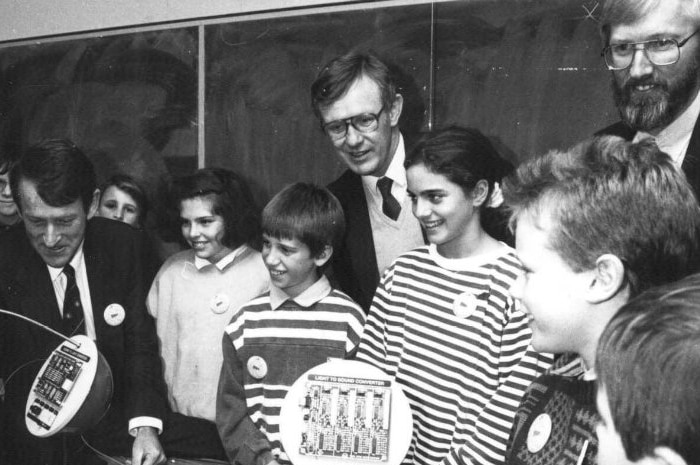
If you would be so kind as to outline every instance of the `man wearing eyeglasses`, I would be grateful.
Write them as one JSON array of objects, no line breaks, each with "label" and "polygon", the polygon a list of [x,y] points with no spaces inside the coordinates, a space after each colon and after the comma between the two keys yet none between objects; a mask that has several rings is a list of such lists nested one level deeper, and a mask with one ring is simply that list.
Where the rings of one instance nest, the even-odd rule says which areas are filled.
[{"label": "man wearing eyeglasses", "polygon": [[700,3],[696,0],[606,0],[603,5],[601,16],[601,30],[605,45],[602,54],[613,78],[613,93],[622,121],[604,129],[601,133],[618,135],[635,142],[646,137],[653,137],[660,148],[671,156],[677,166],[682,168],[696,193],[700,193],[700,124],[696,124],[700,110]]},{"label": "man wearing eyeglasses", "polygon": [[332,266],[333,276],[343,290],[368,311],[382,272],[398,255],[425,243],[420,228],[411,210],[411,204],[406,192],[406,176],[403,164],[405,157],[404,141],[398,126],[404,99],[398,92],[394,76],[387,65],[371,53],[351,52],[334,59],[322,68],[311,88],[312,104],[322,129],[333,145],[338,155],[348,169],[328,187],[340,201],[345,213],[346,233],[340,250],[334,251]]}]

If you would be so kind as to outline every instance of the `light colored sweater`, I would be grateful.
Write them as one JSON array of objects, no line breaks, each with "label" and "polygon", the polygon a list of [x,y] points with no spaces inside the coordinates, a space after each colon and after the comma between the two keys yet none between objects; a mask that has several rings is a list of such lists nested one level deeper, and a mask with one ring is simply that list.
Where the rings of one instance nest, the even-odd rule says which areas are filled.
[{"label": "light colored sweater", "polygon": [[218,380],[222,363],[221,340],[225,328],[239,307],[269,289],[269,275],[259,252],[243,245],[218,263],[198,268],[202,260],[196,260],[193,250],[183,251],[172,256],[161,267],[151,287],[147,301],[148,312],[155,318],[170,406],[177,413],[214,421]]}]

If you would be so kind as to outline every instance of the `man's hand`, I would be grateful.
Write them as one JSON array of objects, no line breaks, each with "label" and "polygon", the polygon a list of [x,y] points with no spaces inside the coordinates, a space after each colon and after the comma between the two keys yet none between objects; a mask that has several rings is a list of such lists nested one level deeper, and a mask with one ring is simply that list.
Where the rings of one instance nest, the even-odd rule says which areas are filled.
[{"label": "man's hand", "polygon": [[160,465],[165,463],[166,457],[158,439],[158,434],[156,429],[152,427],[145,426],[139,427],[132,448],[132,465]]}]

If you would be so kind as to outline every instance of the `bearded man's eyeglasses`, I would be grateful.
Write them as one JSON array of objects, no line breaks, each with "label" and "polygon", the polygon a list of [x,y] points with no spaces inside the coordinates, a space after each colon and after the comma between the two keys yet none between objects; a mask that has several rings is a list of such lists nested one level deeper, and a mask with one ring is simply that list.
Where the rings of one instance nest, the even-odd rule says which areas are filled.
[{"label": "bearded man's eyeglasses", "polygon": [[675,39],[655,39],[641,42],[612,44],[602,49],[601,53],[609,70],[622,70],[627,68],[631,65],[637,50],[642,50],[649,61],[653,64],[658,66],[662,66],[674,64],[680,59],[681,49],[700,29],[698,29],[689,36],[679,41]]}]

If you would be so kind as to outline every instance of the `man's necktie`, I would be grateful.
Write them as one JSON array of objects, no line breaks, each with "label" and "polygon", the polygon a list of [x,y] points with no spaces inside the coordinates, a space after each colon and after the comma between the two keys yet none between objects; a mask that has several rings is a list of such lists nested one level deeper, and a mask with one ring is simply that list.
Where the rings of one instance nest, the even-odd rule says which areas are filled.
[{"label": "man's necktie", "polygon": [[63,272],[67,279],[67,283],[64,298],[63,310],[62,331],[67,336],[72,336],[76,334],[84,334],[84,313],[80,298],[80,294],[75,277],[75,272],[72,266],[68,264],[64,267]]},{"label": "man's necktie", "polygon": [[377,182],[377,187],[383,199],[382,206],[382,210],[385,215],[395,221],[397,220],[401,210],[401,206],[395,197],[391,193],[391,189],[393,181],[387,177],[382,177]]}]

